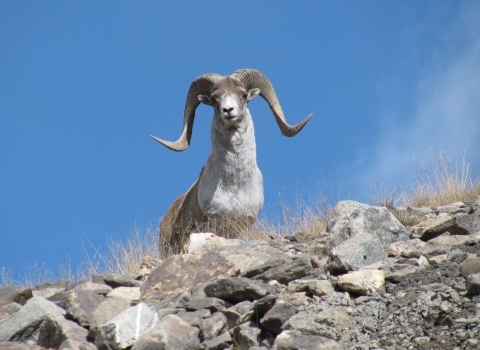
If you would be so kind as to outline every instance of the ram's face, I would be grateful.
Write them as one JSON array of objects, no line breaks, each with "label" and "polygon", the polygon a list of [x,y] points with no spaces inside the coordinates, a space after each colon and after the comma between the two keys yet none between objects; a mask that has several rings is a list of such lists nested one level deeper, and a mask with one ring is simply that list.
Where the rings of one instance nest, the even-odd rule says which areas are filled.
[{"label": "ram's face", "polygon": [[231,77],[225,77],[217,83],[210,95],[200,95],[199,100],[204,103],[212,106],[215,110],[215,115],[220,117],[226,128],[238,127],[244,118],[247,107],[247,102],[256,97],[260,91],[259,89],[254,89],[247,91],[239,80]]}]

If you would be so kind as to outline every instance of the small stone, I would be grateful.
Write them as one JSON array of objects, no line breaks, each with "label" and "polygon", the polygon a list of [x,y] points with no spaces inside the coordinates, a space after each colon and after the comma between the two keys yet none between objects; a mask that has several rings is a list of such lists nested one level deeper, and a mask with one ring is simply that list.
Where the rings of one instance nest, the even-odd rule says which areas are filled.
[{"label": "small stone", "polygon": [[429,264],[434,265],[440,265],[447,261],[447,254],[441,254],[443,255],[439,255],[433,256],[429,258],[428,259]]}]

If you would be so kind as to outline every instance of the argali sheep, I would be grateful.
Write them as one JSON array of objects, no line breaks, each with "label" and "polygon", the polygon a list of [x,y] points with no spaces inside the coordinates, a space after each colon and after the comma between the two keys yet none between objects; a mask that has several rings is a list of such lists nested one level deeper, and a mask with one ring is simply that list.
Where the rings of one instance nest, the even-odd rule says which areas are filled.
[{"label": "argali sheep", "polygon": [[212,151],[198,178],[188,191],[178,197],[163,217],[159,229],[159,238],[160,250],[163,257],[181,252],[191,232],[212,232],[225,237],[234,237],[243,230],[250,230],[262,207],[264,199],[262,174],[257,166],[256,157],[256,148],[253,122],[247,103],[259,95],[267,101],[282,134],[289,137],[295,136],[309,120],[311,115],[292,127],[286,121],[278,99],[268,78],[258,70],[244,69],[237,71],[228,77],[215,74],[205,74],[195,79],[189,88],[184,115],[183,131],[178,141],[170,142],[151,136],[157,141],[175,151],[182,151],[189,147],[196,109],[201,102],[215,108],[211,129]]}]

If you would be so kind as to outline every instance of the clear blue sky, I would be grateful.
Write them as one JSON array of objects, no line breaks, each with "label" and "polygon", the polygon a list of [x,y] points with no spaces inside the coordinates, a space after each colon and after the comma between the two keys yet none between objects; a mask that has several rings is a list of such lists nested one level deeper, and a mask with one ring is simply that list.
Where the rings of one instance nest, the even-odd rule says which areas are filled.
[{"label": "clear blue sky", "polygon": [[313,112],[311,122],[294,138],[282,137],[265,101],[259,98],[249,103],[256,129],[258,163],[264,178],[266,206],[274,206],[280,192],[288,199],[297,191],[308,197],[320,181],[341,192],[341,197],[369,202],[371,188],[411,183],[416,173],[413,158],[425,159],[441,150],[453,157],[477,157],[480,134],[480,7],[479,1],[271,1],[249,2],[227,1],[82,1],[1,1],[0,11],[0,265],[21,274],[26,264],[71,260],[73,266],[82,259],[82,242],[91,241],[95,246],[104,247],[106,234],[118,238],[128,235],[133,226],[156,225],[171,203],[194,182],[209,154],[212,108],[202,105],[198,108],[191,145],[182,154],[171,151],[151,139],[149,135],[175,141],[180,135],[186,95],[192,79],[209,71],[226,75],[244,67],[262,70],[274,85],[289,123],[294,124]]}]

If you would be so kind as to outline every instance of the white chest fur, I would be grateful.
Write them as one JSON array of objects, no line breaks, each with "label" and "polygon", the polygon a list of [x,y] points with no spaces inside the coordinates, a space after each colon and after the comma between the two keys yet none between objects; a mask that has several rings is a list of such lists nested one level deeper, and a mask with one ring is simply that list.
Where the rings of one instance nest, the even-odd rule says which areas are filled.
[{"label": "white chest fur", "polygon": [[200,207],[203,213],[210,214],[227,214],[233,217],[249,216],[256,218],[263,205],[263,179],[256,162],[256,149],[253,125],[249,114],[240,128],[228,130],[217,128],[215,123],[212,124],[212,153],[209,157],[199,180],[198,197]]}]

